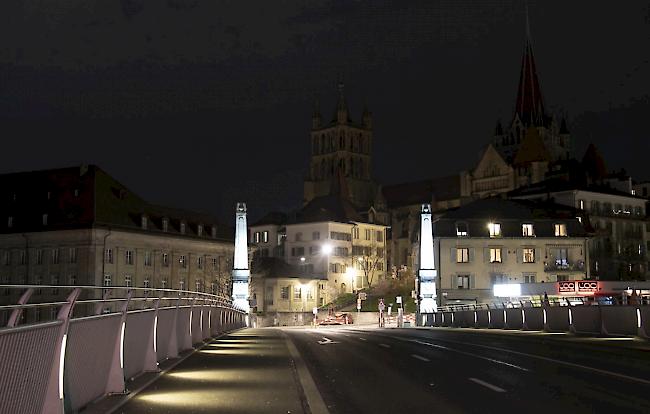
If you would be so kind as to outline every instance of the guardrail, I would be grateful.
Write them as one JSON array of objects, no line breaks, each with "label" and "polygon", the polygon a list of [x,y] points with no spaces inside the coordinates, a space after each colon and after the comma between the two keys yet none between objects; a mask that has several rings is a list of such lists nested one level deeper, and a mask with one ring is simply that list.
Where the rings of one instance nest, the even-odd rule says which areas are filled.
[{"label": "guardrail", "polygon": [[650,340],[650,305],[594,305],[587,302],[556,302],[539,303],[527,302],[506,302],[498,304],[456,305],[439,307],[437,313],[421,314],[417,324],[421,326],[478,328],[556,332],[566,332],[607,336],[636,336]]},{"label": "guardrail", "polygon": [[[2,291],[18,290],[21,294],[16,303],[0,305],[0,312],[8,314],[6,326],[0,328],[0,384],[3,396],[0,400],[0,413],[48,413],[75,412],[107,394],[127,392],[125,385],[127,381],[145,372],[157,372],[159,363],[167,359],[178,357],[179,353],[225,331],[245,327],[246,314],[233,306],[230,299],[200,292],[161,289],[122,287],[17,285],[0,285]],[[30,303],[35,293],[47,289],[58,293],[60,300]],[[26,312],[41,315],[48,309],[52,310],[50,320],[24,324]]]}]

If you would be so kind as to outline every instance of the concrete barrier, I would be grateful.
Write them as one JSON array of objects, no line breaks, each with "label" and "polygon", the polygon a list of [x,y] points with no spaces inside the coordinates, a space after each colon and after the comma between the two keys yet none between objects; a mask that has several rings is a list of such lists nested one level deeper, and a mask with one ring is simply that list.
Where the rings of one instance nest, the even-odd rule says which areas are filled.
[{"label": "concrete barrier", "polygon": [[489,328],[494,329],[504,329],[505,326],[504,321],[504,309],[489,309]]},{"label": "concrete barrier", "polygon": [[638,333],[637,322],[637,315],[636,311],[637,307],[633,306],[602,306],[603,335],[635,335]]},{"label": "concrete barrier", "polygon": [[505,308],[504,323],[504,328],[512,330],[520,330],[524,328],[523,321],[523,313],[522,308]]},{"label": "concrete barrier", "polygon": [[545,307],[544,310],[546,313],[546,323],[545,330],[552,332],[567,332],[570,330],[569,315],[569,306],[558,306],[556,307]]},{"label": "concrete barrier", "polygon": [[531,307],[527,308],[522,308],[524,311],[524,319],[523,330],[531,330],[542,331],[544,328],[544,314],[542,308],[534,308]]},{"label": "concrete barrier", "polygon": [[642,338],[650,339],[650,306],[644,306],[639,308],[637,315],[637,318],[641,320],[639,322],[640,327],[638,331],[639,336],[644,337]]},{"label": "concrete barrier", "polygon": [[593,334],[597,335],[601,334],[602,328],[601,313],[603,306],[575,306],[571,308],[572,316],[573,332]]},{"label": "concrete barrier", "polygon": [[483,328],[488,328],[489,326],[490,317],[489,314],[489,310],[477,310],[476,312],[477,318],[477,322],[474,327]]}]

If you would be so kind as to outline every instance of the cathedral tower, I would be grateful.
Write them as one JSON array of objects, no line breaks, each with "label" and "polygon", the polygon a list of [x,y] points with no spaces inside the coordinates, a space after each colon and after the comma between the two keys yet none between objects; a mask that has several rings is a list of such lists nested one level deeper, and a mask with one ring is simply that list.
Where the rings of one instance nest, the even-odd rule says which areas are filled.
[{"label": "cathedral tower", "polygon": [[338,87],[339,94],[336,108],[332,120],[329,124],[323,123],[320,108],[316,104],[312,118],[311,143],[311,153],[309,170],[304,182],[304,196],[303,200],[305,204],[317,197],[329,194],[332,179],[336,179],[335,172],[340,168],[349,189],[350,200],[358,210],[367,210],[374,202],[378,188],[371,178],[372,130],[372,117],[368,109],[364,109],[361,123],[356,124],[351,119],[344,92],[344,86],[341,82]]}]

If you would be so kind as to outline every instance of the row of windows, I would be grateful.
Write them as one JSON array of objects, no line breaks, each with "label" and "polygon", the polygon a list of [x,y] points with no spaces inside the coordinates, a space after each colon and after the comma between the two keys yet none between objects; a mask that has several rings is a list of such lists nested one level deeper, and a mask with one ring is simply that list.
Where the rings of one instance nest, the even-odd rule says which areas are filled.
[{"label": "row of windows", "polygon": [[340,150],[345,150],[370,154],[370,139],[359,133],[349,132],[346,135],[345,131],[340,131],[339,134],[338,141],[336,138],[333,131],[326,135],[325,133],[314,136],[312,148],[314,154],[318,154]]},{"label": "row of windows", "polygon": [[[184,279],[178,279],[178,286],[172,286],[165,277],[159,281],[159,286],[154,286],[149,277],[145,277],[142,282],[142,288],[149,288],[172,289],[185,290],[189,287]],[[133,276],[129,274],[124,274],[123,276],[124,284],[120,286],[131,287],[136,287],[133,283]],[[206,292],[206,286],[202,280],[196,280],[193,287],[196,292]],[[105,273],[103,280],[103,286],[108,287],[113,286],[113,275],[109,273]],[[220,284],[216,281],[210,282],[209,292],[213,294],[218,290]]]},{"label": "row of windows", "polygon": [[[469,248],[456,248],[455,259],[456,257],[456,263],[468,263],[471,261]],[[523,263],[535,263],[535,248],[522,248],[520,257]],[[502,263],[502,248],[490,248],[485,252],[489,254],[489,263]],[[562,253],[566,262],[567,253],[567,249],[557,249]]]},{"label": "row of windows", "polygon": [[[35,249],[36,260],[36,264],[42,265],[44,261],[45,252],[49,251],[49,264],[60,264],[61,249],[57,248],[52,249]],[[67,248],[67,252],[66,263],[73,264],[77,263],[77,248]],[[7,250],[2,253],[2,263],[6,266],[12,265],[14,256],[11,251]],[[27,264],[27,250],[20,250],[18,253],[18,264],[23,265]]]},{"label": "row of windows", "polygon": [[[313,300],[314,296],[314,290],[310,287],[303,287],[300,285],[294,285],[292,289],[291,286],[282,286],[280,289],[280,299],[285,300],[289,300],[290,296],[290,293],[293,289],[293,299],[302,299],[304,294],[305,300]],[[272,305],[273,303],[272,299],[273,297],[273,287],[267,287],[267,304]]]},{"label": "row of windows", "polygon": [[[134,265],[135,261],[135,252],[132,250],[125,250],[124,254],[125,260],[125,264],[130,265]],[[144,266],[152,266],[152,260],[153,256],[151,251],[145,251],[143,255],[143,262]],[[104,259],[106,263],[112,264],[114,261],[113,249],[105,249]],[[170,255],[167,253],[161,253],[161,262],[163,267],[168,267],[170,263]],[[188,261],[185,255],[179,255],[178,258],[179,265],[183,268],[187,268]],[[198,256],[196,262],[198,269],[204,269],[205,259],[203,256]],[[215,257],[211,257],[211,263],[213,270],[219,270],[219,258]]]},{"label": "row of windows", "polygon": [[[501,223],[495,222],[489,222],[487,226],[490,237],[502,237]],[[535,235],[533,224],[527,223],[521,224],[521,233],[523,237],[534,237]],[[568,236],[566,225],[562,223],[557,223],[553,225],[554,227],[554,235],[558,237],[564,237]],[[468,237],[469,235],[467,223],[461,222],[456,223],[456,232],[458,237]]]},{"label": "row of windows", "polygon": [[[335,240],[352,241],[352,237],[357,241],[360,237],[360,229],[356,225],[352,230],[352,234],[344,232],[330,232],[330,239]],[[364,234],[365,240],[372,240],[373,233],[375,233],[375,240],[378,242],[383,242],[384,238],[384,234],[383,230],[374,231],[370,229],[365,229]],[[297,242],[303,241],[303,232],[297,232],[294,236],[294,240]],[[320,240],[320,232],[315,230],[312,234],[312,240]],[[261,233],[265,241],[263,242],[268,242],[268,232]],[[254,235],[256,243],[259,243],[259,236],[260,232],[256,232]]]},{"label": "row of windows", "polygon": [[260,242],[264,243],[268,243],[269,241],[269,231],[264,231],[262,232],[254,232],[253,237],[253,242],[256,243],[260,243]]},{"label": "row of windows", "polygon": [[[592,200],[590,203],[590,213],[595,214],[607,214],[628,215],[643,216],[643,208],[640,206],[633,207],[632,205],[624,205],[620,203],[603,202]],[[585,209],[585,204],[584,200],[578,200],[578,207],[583,210]]]}]

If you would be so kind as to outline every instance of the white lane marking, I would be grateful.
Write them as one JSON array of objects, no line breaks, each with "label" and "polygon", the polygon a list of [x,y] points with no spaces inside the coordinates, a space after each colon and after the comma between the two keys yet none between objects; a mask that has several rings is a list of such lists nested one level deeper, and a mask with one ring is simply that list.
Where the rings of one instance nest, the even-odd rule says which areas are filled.
[{"label": "white lane marking", "polygon": [[411,354],[412,357],[419,360],[426,362],[427,362],[431,361],[429,359],[416,354]]},{"label": "white lane marking", "polygon": [[[522,356],[541,360],[582,369],[598,373],[641,383],[648,385],[650,385],[650,380],[630,376],[610,371],[569,362],[541,356],[526,353],[503,348],[489,346],[473,343],[468,345],[510,353]],[[439,339],[443,341],[461,344],[460,342],[443,339]]]},{"label": "white lane marking", "polygon": [[326,337],[322,337],[322,340],[317,342],[322,345],[329,344],[335,344],[340,342],[334,341]]},{"label": "white lane marking", "polygon": [[390,345],[382,343],[380,343],[379,346],[386,348],[390,348]]},{"label": "white lane marking", "polygon": [[499,387],[481,380],[476,378],[471,378],[470,376],[469,380],[492,390],[493,391],[503,393],[507,392],[505,390]]},{"label": "white lane marking", "polygon": [[359,337],[360,340],[367,341],[367,339],[362,337]]},{"label": "white lane marking", "polygon": [[529,369],[513,364],[503,361],[466,352],[460,350],[454,349],[440,345],[430,343],[422,341],[416,340],[412,340],[412,342],[433,347],[450,351],[455,352],[460,354],[477,358],[485,360],[517,369],[527,372],[529,371]]}]

